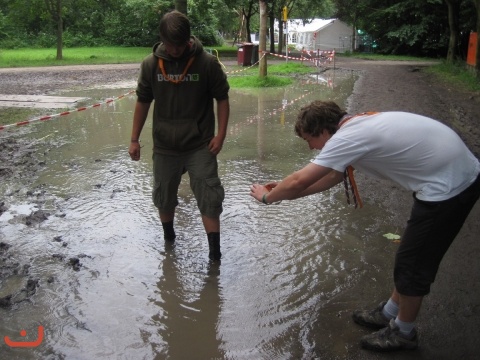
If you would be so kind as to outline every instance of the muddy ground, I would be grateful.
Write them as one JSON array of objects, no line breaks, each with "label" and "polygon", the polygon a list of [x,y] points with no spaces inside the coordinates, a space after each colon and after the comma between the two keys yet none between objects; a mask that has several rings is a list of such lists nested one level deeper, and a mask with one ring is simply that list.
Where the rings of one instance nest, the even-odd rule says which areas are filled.
[{"label": "muddy ground", "polygon": [[[347,344],[352,359],[381,359],[385,358],[406,359],[475,359],[480,353],[479,331],[480,314],[480,204],[477,204],[461,232],[444,259],[431,293],[425,300],[418,322],[420,334],[420,349],[413,352],[388,355],[374,354],[361,350],[353,344]],[[447,83],[440,82],[425,70],[428,64],[418,62],[382,62],[336,57],[335,68],[357,72],[361,75],[346,106],[350,112],[398,110],[414,112],[435,118],[447,124],[456,130],[475,154],[480,157],[480,94],[466,91]],[[62,90],[79,89],[98,84],[107,84],[135,80],[138,74],[139,64],[124,65],[80,66],[25,69],[0,69],[0,94],[25,94],[50,95]],[[33,178],[42,165],[35,157],[34,147],[8,132],[0,131],[0,182],[18,181]],[[411,204],[411,195],[392,184],[360,177],[358,181],[362,192],[362,197],[397,210],[396,222],[401,229],[408,217]],[[21,262],[10,254],[8,241],[0,233],[0,287],[2,278],[12,273],[28,275],[28,260]],[[347,290],[355,292],[358,299],[357,306],[369,307],[388,297],[391,284],[384,284],[381,288],[383,292],[378,294],[379,287],[366,284],[361,288]],[[0,298],[0,306],[7,307],[14,301],[22,301],[30,296],[34,296],[38,283],[37,279],[30,279],[25,289],[9,298]],[[43,221],[49,214],[40,212],[24,220],[27,225]],[[81,256],[60,260],[67,261],[74,269],[82,261]],[[5,199],[0,199],[0,215],[6,210]],[[325,329],[329,327],[328,322],[346,321],[342,319],[326,319]],[[6,113],[0,108],[0,116]],[[12,258],[18,260],[14,264]]]}]

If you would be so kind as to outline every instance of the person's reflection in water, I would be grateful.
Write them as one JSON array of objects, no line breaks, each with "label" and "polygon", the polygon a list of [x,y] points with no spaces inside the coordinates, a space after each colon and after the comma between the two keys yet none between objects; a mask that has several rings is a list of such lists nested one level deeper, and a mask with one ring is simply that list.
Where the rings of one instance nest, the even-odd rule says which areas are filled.
[{"label": "person's reflection in water", "polygon": [[[199,268],[198,264],[185,264],[185,258],[177,262],[177,255],[174,249],[166,249],[166,255],[162,265],[163,275],[157,284],[159,295],[156,304],[161,308],[158,314],[152,318],[159,329],[159,335],[167,346],[155,349],[157,359],[215,359],[224,358],[224,352],[221,348],[221,342],[218,338],[216,329],[221,308],[220,287],[219,288],[220,267],[218,263],[205,263],[205,268],[197,271],[191,268]],[[192,294],[192,290],[185,287],[192,282],[199,282],[203,284],[197,293]],[[195,292],[199,287],[194,287]]]}]

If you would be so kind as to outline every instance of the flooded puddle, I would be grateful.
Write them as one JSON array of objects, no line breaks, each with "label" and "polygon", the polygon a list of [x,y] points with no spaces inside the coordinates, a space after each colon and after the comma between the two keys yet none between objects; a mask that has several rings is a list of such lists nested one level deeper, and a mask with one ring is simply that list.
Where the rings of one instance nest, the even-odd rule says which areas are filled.
[{"label": "flooded puddle", "polygon": [[[1,184],[0,191],[8,208],[0,217],[0,240],[10,245],[7,253],[20,254],[28,276],[12,275],[2,285],[0,296],[27,288],[26,278],[38,280],[34,295],[1,309],[0,335],[20,341],[22,328],[28,333],[24,341],[34,342],[40,325],[46,332],[40,347],[13,348],[0,341],[0,358],[16,359],[58,358],[75,359],[220,359],[268,359],[312,357],[319,347],[332,356],[341,356],[345,348],[321,344],[316,329],[317,320],[328,307],[331,299],[357,283],[370,265],[368,249],[393,246],[380,235],[394,231],[384,222],[386,209],[367,206],[358,215],[345,202],[343,189],[339,187],[323,194],[266,207],[248,196],[250,184],[280,179],[308,163],[316,155],[294,134],[293,127],[299,108],[316,99],[331,99],[343,105],[352,91],[356,76],[345,71],[303,77],[285,89],[231,90],[231,115],[228,135],[219,159],[220,174],[226,193],[222,218],[222,262],[220,266],[208,263],[208,246],[195,201],[186,179],[181,183],[176,221],[177,241],[174,247],[165,247],[160,222],[152,202],[151,123],[149,119],[142,134],[142,160],[131,162],[127,152],[135,99],[134,94],[102,106],[15,130],[36,145],[38,153],[43,154],[44,165],[30,189],[23,189],[18,183]],[[67,96],[88,97],[90,103],[121,96],[131,88],[85,90]],[[29,227],[24,219],[34,213],[43,218]]]}]

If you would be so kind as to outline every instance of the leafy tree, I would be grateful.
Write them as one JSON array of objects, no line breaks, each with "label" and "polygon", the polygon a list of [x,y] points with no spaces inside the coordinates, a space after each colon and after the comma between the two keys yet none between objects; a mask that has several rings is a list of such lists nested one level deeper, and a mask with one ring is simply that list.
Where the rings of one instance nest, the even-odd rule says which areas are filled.
[{"label": "leafy tree", "polygon": [[235,40],[238,42],[246,41],[247,42],[252,42],[251,35],[252,31],[251,26],[252,19],[254,15],[259,14],[259,4],[257,0],[224,0],[228,7],[229,6],[236,9],[239,18],[241,19],[238,25],[239,29],[238,35],[237,35]]},{"label": "leafy tree", "polygon": [[51,17],[57,26],[56,33],[57,44],[57,48],[56,59],[58,60],[62,60],[63,56],[62,52],[63,48],[63,29],[62,6],[62,0],[45,0],[46,7]]},{"label": "leafy tree", "polygon": [[278,48],[278,52],[281,53],[284,47],[283,24],[282,20],[283,8],[287,7],[287,19],[301,19],[306,23],[315,18],[330,18],[334,13],[334,8],[331,0],[282,0],[274,1],[276,0],[270,2],[270,32],[271,36],[270,47],[270,51],[274,52],[274,40],[273,36],[274,30],[274,23],[277,19],[279,37]]},{"label": "leafy tree", "polygon": [[203,0],[191,0],[189,3],[189,11],[188,16],[191,22],[192,28],[192,33],[200,39],[203,45],[209,46],[216,45],[220,45],[223,41],[218,30],[219,28],[219,21],[216,15],[224,11],[228,11],[224,3],[219,1]]},{"label": "leafy tree", "polygon": [[336,5],[336,9],[335,16],[348,24],[352,26],[353,32],[351,38],[351,48],[354,49],[356,48],[356,31],[363,26],[360,25],[360,20],[369,13],[372,11],[368,7],[368,1],[356,0],[357,1],[341,0],[335,0]]},{"label": "leafy tree", "polygon": [[450,30],[449,45],[448,43],[447,62],[452,63],[456,60],[459,55],[457,46],[459,42],[459,20],[460,4],[462,0],[445,0],[448,8],[448,21]]},{"label": "leafy tree", "polygon": [[409,0],[334,0],[339,18],[372,35],[379,47],[379,52],[385,53],[406,54],[421,56],[446,56],[450,59],[457,59],[465,56],[468,37],[473,19],[471,15],[473,11],[473,4],[468,0],[427,0],[423,1]]},{"label": "leafy tree", "polygon": [[174,4],[170,1],[157,0],[153,1],[135,0],[124,0],[119,9],[109,11],[105,17],[105,39],[111,44],[126,46],[149,46],[158,41],[158,25],[160,17],[165,13],[174,9]]},{"label": "leafy tree", "polygon": [[460,59],[465,59],[468,46],[470,32],[475,29],[475,17],[470,15],[474,12],[474,2],[463,0],[445,0],[448,10],[448,21],[450,32],[446,62],[452,63]]},{"label": "leafy tree", "polygon": [[183,12],[181,13],[187,14],[188,11],[187,0],[175,0],[175,9],[178,11]]},{"label": "leafy tree", "polygon": [[363,29],[373,37],[378,44],[379,52],[391,54],[404,54],[422,56],[445,56],[446,52],[448,36],[447,15],[446,7],[442,5],[442,0],[428,0],[424,1],[410,0],[359,0],[359,4],[357,21],[358,27]]},{"label": "leafy tree", "polygon": [[[266,46],[267,24],[267,0],[259,0],[260,27],[259,32],[259,51],[266,52]],[[262,78],[267,76],[267,57],[261,57],[259,65],[259,77]]]}]

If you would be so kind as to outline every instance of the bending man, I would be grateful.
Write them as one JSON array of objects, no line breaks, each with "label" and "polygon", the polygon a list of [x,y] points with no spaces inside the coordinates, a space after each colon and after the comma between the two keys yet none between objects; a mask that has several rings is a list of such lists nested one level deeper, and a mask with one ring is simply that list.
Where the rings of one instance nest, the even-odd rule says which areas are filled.
[{"label": "bending man", "polygon": [[[351,116],[332,102],[316,101],[301,109],[295,127],[295,133],[306,141],[311,149],[322,150],[313,161],[302,169],[288,176],[279,183],[270,183],[265,186],[257,184],[251,186],[251,196],[266,204],[286,199],[294,199],[327,190],[345,180],[346,171],[352,167],[367,175],[390,180],[413,192],[414,204],[395,258],[394,273],[394,288],[390,298],[373,310],[367,311],[356,310],[353,314],[354,321],[361,325],[382,330],[362,338],[361,345],[371,350],[386,351],[417,348],[418,339],[414,323],[421,307],[423,297],[429,293],[442,259],[480,195],[480,163],[454,131],[438,121],[416,114],[401,112],[367,113]],[[352,197],[358,201],[358,194],[354,193]]]}]

